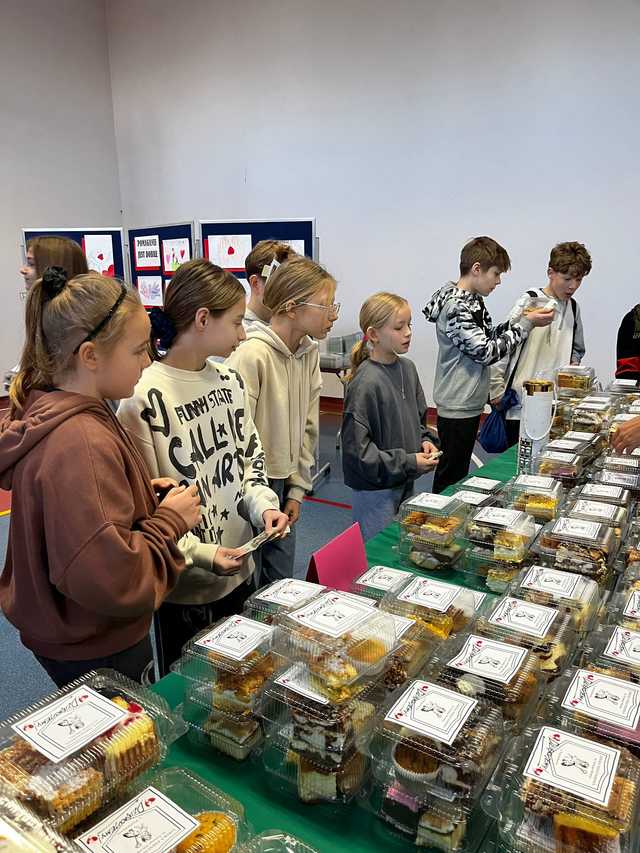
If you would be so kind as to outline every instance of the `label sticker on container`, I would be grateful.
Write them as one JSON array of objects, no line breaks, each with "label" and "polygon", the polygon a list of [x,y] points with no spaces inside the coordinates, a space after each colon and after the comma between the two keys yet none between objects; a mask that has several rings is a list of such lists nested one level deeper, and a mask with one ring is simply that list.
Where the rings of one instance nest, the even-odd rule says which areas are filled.
[{"label": "label sticker on container", "polygon": [[507,596],[501,600],[492,613],[488,621],[497,626],[529,635],[539,638],[546,636],[550,627],[559,612],[555,609]]},{"label": "label sticker on container", "polygon": [[583,403],[576,407],[576,412],[578,413],[582,411],[603,411],[609,408],[610,403],[606,402],[604,403]]},{"label": "label sticker on container", "polygon": [[600,473],[599,479],[606,484],[612,484],[626,486],[636,489],[640,487],[640,482],[637,475],[605,470]]},{"label": "label sticker on container", "polygon": [[637,381],[630,379],[616,379],[612,382],[612,386],[619,388],[637,388]]},{"label": "label sticker on container", "polygon": [[602,529],[602,525],[597,522],[591,522],[579,519],[562,517],[556,520],[552,529],[553,534],[579,537],[591,540],[597,540],[601,533]]},{"label": "label sticker on container", "polygon": [[199,821],[186,812],[157,789],[150,786],[136,796],[76,839],[76,843],[84,850],[100,853],[167,853],[175,848],[178,843],[199,827]]},{"label": "label sticker on container", "polygon": [[478,492],[463,490],[459,490],[455,495],[456,499],[470,505],[478,506],[487,501],[492,500],[491,495]]},{"label": "label sticker on container", "polygon": [[526,777],[603,806],[608,804],[620,758],[620,750],[544,725],[539,734],[523,773]]},{"label": "label sticker on container", "polygon": [[588,396],[583,399],[582,402],[587,404],[592,403],[603,403],[610,406],[611,401],[608,396],[598,395],[593,396]]},{"label": "label sticker on container", "polygon": [[415,621],[405,617],[395,614],[390,614],[395,626],[396,640],[397,642],[404,635],[409,628],[416,625]]},{"label": "label sticker on container", "polygon": [[57,763],[71,755],[127,717],[127,711],[106,698],[90,687],[81,686],[50,702],[12,725],[12,729],[39,752],[53,762]]},{"label": "label sticker on container", "polygon": [[492,491],[502,485],[500,480],[481,477],[473,476],[466,480],[462,485],[467,488],[479,488],[488,491]]},{"label": "label sticker on container", "polygon": [[597,437],[597,433],[588,432],[582,431],[573,431],[573,430],[566,433],[565,436],[566,439],[576,439],[582,441],[594,441]]},{"label": "label sticker on container", "polygon": [[273,627],[263,624],[242,616],[237,615],[228,617],[224,622],[202,636],[195,644],[235,661],[241,661],[262,644],[273,633]]},{"label": "label sticker on container", "polygon": [[365,621],[372,618],[372,606],[370,602],[340,593],[325,593],[321,599],[306,606],[290,613],[287,617],[302,625],[335,638],[353,630]]},{"label": "label sticker on container", "polygon": [[568,464],[575,464],[579,458],[577,455],[559,451],[553,451],[547,452],[545,450],[541,458],[562,462]]},{"label": "label sticker on container", "polygon": [[624,490],[618,486],[609,486],[597,484],[587,484],[581,489],[580,494],[590,496],[603,497],[616,499],[618,500],[622,498]]},{"label": "label sticker on container", "polygon": [[385,720],[410,729],[451,746],[477,704],[476,700],[432,683],[418,680],[414,681],[387,713]]},{"label": "label sticker on container", "polygon": [[554,449],[568,451],[574,451],[580,446],[580,442],[576,440],[557,439],[548,443],[547,446],[548,449]]},{"label": "label sticker on container", "polygon": [[627,467],[632,469],[636,469],[640,468],[640,463],[637,458],[630,455],[626,456],[604,456],[603,467],[609,467],[618,466]]},{"label": "label sticker on container", "polygon": [[361,585],[384,591],[388,591],[394,587],[400,582],[411,576],[410,572],[384,566],[374,566],[356,580],[355,583]]},{"label": "label sticker on container", "polygon": [[408,505],[411,509],[415,506],[422,508],[437,510],[444,509],[454,501],[454,496],[446,496],[438,494],[422,493],[408,501]]},{"label": "label sticker on container", "polygon": [[462,588],[458,586],[422,577],[417,577],[396,597],[401,601],[426,607],[439,612],[445,612],[457,598]]},{"label": "label sticker on container", "polygon": [[584,714],[594,719],[632,730],[636,729],[640,720],[640,686],[614,677],[581,669],[577,671],[562,701],[562,707],[570,711]]},{"label": "label sticker on container", "polygon": [[640,619],[640,590],[632,590],[627,599],[625,605],[623,615],[635,619]]},{"label": "label sticker on container", "polygon": [[603,654],[606,657],[629,664],[635,667],[640,667],[640,632],[633,631],[620,627],[616,627],[612,633]]},{"label": "label sticker on container", "polygon": [[310,688],[308,681],[307,671],[304,663],[296,663],[275,679],[274,683],[281,685],[292,691],[312,700],[313,702],[325,705],[329,704],[329,700]]},{"label": "label sticker on container", "polygon": [[529,570],[519,586],[526,588],[551,594],[555,598],[565,598],[569,600],[579,601],[584,599],[584,593],[587,585],[596,587],[595,582],[587,582],[580,575],[549,568],[542,566],[534,565]]},{"label": "label sticker on container", "polygon": [[516,525],[520,518],[524,517],[524,513],[518,510],[508,509],[497,507],[487,507],[476,513],[473,518],[473,522],[482,522],[494,524],[506,527],[512,527]]},{"label": "label sticker on container", "polygon": [[300,604],[327,588],[323,585],[312,583],[303,580],[291,579],[285,578],[274,583],[257,594],[256,599],[284,606],[295,606]]},{"label": "label sticker on container", "polygon": [[528,488],[532,488],[549,489],[554,487],[554,485],[557,481],[550,477],[534,475],[528,475],[519,475],[516,479],[514,485],[519,486],[524,486]]},{"label": "label sticker on container", "polygon": [[593,516],[604,517],[612,520],[618,511],[617,506],[601,502],[578,499],[569,514],[579,513]]},{"label": "label sticker on container", "polygon": [[526,649],[470,634],[459,653],[448,662],[449,666],[469,673],[476,674],[487,679],[508,685],[519,669],[528,653]]}]

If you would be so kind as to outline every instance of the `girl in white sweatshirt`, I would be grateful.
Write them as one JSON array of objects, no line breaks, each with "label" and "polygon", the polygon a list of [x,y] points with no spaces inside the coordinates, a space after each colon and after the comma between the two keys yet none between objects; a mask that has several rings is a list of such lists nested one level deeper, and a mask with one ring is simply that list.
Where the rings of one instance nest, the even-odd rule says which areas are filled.
[{"label": "girl in white sweatshirt", "polygon": [[270,486],[277,493],[292,530],[292,535],[267,543],[261,550],[262,584],[293,575],[295,549],[294,526],[298,519],[304,494],[311,488],[311,474],[318,437],[319,405],[321,382],[317,341],[326,337],[338,315],[340,305],[335,303],[336,280],[318,264],[306,257],[294,256],[278,266],[270,273],[263,295],[263,303],[271,313],[271,323],[248,331],[247,340],[226,362],[243,376],[247,388],[253,417],[264,447]]},{"label": "girl in white sweatshirt", "polygon": [[244,288],[234,276],[205,260],[194,260],[180,266],[167,289],[164,308],[152,309],[151,347],[155,360],[138,381],[133,397],[120,403],[118,417],[145,458],[152,477],[198,486],[202,507],[202,524],[179,542],[188,566],[175,589],[157,612],[155,620],[156,655],[161,676],[179,655],[182,646],[198,631],[220,617],[240,611],[253,586],[253,558],[240,556],[238,548],[254,536],[252,527],[284,532],[289,519],[280,510],[278,498],[268,485],[264,453],[253,419],[245,385],[238,374],[224,365],[207,360],[212,356],[227,357],[245,337],[243,322],[245,307]]}]

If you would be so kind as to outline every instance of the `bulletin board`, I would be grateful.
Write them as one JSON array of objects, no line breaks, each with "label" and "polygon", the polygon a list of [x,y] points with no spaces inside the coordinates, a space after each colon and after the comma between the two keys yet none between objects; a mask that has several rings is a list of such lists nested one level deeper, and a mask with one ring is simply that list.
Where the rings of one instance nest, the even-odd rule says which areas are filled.
[{"label": "bulletin board", "polygon": [[295,251],[318,261],[318,242],[315,231],[315,218],[309,218],[283,220],[201,220],[198,224],[203,257],[228,270],[239,278],[246,278],[244,260],[254,246],[263,239],[274,239],[290,243]]},{"label": "bulletin board", "polygon": [[181,264],[197,257],[194,221],[128,229],[127,235],[127,246],[132,284],[138,290],[142,303],[149,309],[155,306],[162,307],[164,303],[164,294],[172,276]]},{"label": "bulletin board", "polygon": [[42,236],[54,236],[63,237],[73,240],[79,244],[86,255],[89,268],[108,276],[127,280],[127,271],[125,267],[125,261],[123,229],[111,227],[97,228],[56,228],[22,228],[22,246],[23,252],[26,258],[26,244],[32,238]]}]

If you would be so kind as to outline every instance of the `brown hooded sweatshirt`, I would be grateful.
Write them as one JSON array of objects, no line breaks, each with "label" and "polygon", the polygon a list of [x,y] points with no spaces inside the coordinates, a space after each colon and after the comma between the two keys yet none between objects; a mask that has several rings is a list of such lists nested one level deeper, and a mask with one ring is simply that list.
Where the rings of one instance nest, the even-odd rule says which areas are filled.
[{"label": "brown hooded sweatshirt", "polygon": [[185,562],[175,542],[188,531],[182,518],[172,509],[159,506],[144,461],[106,404],[82,395],[61,391],[31,393],[19,420],[5,419],[0,426],[0,487],[12,490],[12,507],[6,562],[0,581],[0,606],[9,620],[19,629],[23,644],[37,654],[57,660],[85,660],[121,652],[142,640],[149,630],[152,614],[175,584]]}]

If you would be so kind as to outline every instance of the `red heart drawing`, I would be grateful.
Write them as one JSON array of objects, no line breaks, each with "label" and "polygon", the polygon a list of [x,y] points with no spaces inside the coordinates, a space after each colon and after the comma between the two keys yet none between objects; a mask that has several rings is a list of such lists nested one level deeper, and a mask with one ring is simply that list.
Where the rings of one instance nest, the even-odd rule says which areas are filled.
[{"label": "red heart drawing", "polygon": [[147,807],[154,803],[156,799],[154,796],[147,798],[144,802],[145,807]]},{"label": "red heart drawing", "polygon": [[231,246],[230,245],[227,251],[228,255],[232,255],[235,254],[235,249]]},{"label": "red heart drawing", "polygon": [[89,837],[86,842],[88,844],[92,844],[98,841],[98,837],[94,835],[94,836]]},{"label": "red heart drawing", "polygon": [[97,255],[97,257],[100,261],[104,260],[104,255],[105,254],[101,253]]},{"label": "red heart drawing", "polygon": [[560,734],[558,733],[554,733],[553,736],[552,736],[555,741],[559,742],[560,740]]},{"label": "red heart drawing", "polygon": [[89,698],[90,697],[86,694],[84,694],[79,697],[79,702],[83,702]]},{"label": "red heart drawing", "polygon": [[183,249],[181,249],[180,252],[180,257],[183,258],[185,254],[185,250]]},{"label": "red heart drawing", "polygon": [[28,724],[23,727],[24,732],[25,731],[28,731],[33,729],[35,727],[31,724]]},{"label": "red heart drawing", "polygon": [[543,769],[538,767],[539,768],[536,768],[534,772],[535,772],[536,775],[541,775],[543,771]]},{"label": "red heart drawing", "polygon": [[572,701],[571,699],[571,704],[574,705],[574,706],[579,704],[579,701],[577,699],[573,699]]}]

